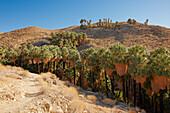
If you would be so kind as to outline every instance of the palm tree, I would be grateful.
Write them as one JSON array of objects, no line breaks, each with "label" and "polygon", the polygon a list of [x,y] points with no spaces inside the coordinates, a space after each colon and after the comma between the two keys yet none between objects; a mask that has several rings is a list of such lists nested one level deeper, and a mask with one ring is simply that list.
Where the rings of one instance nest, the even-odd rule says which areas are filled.
[{"label": "palm tree", "polygon": [[[97,52],[98,51],[94,49],[94,52],[89,55],[87,59],[88,59],[88,64],[90,71],[91,69],[92,75],[92,89],[94,92],[95,80],[96,82],[95,77],[95,69],[99,64],[99,58]],[[89,53],[91,52],[93,51],[89,51]],[[92,48],[91,50],[93,50]]]},{"label": "palm tree", "polygon": [[124,76],[125,75],[127,71],[127,65],[128,67],[127,63],[128,65],[127,54],[127,48],[121,44],[120,43],[116,43],[118,44],[115,44],[108,49],[110,49],[113,61],[114,65],[115,63],[116,70],[119,75],[120,76]]},{"label": "palm tree", "polygon": [[75,64],[76,64],[76,68],[78,71],[80,75],[79,79],[80,77],[80,88],[82,85],[82,76],[83,68],[83,64],[81,60],[77,60]]},{"label": "palm tree", "polygon": [[91,27],[91,24],[92,20],[89,20],[89,22],[87,21],[88,26]]},{"label": "palm tree", "polygon": [[6,53],[7,55],[8,49],[8,47],[6,46],[1,46],[0,49],[0,62],[2,58],[2,63],[4,59],[5,61],[7,58]]},{"label": "palm tree", "polygon": [[100,18],[99,20],[99,27],[103,26],[102,25],[102,22]]},{"label": "palm tree", "polygon": [[[155,97],[154,100],[154,108],[152,109],[156,109],[157,99],[156,100],[157,96],[157,95],[160,91],[161,96],[160,101],[160,106],[163,106],[163,94],[162,90],[164,90],[168,85],[169,87],[169,84],[168,79],[170,78],[169,69],[170,71],[169,64],[170,64],[169,51],[164,48],[161,47],[157,49],[151,52],[150,51],[150,55],[148,57],[149,62],[146,64],[145,69],[146,70],[148,75],[149,75],[149,78],[147,79],[148,83],[147,81],[145,85],[147,87],[149,84],[151,91],[152,89],[152,98]],[[163,111],[162,107],[160,107],[160,111]]]},{"label": "palm tree", "polygon": [[46,70],[44,70],[48,63],[49,63],[48,67],[48,71],[50,71],[51,67],[50,68],[51,59],[53,58],[53,54],[50,50],[50,47],[49,47],[45,45],[46,46],[42,46],[41,49],[40,55],[40,59],[42,59],[42,66],[43,72]]},{"label": "palm tree", "polygon": [[141,106],[144,102],[142,102],[142,88],[144,88],[144,82],[146,81],[147,75],[148,74],[145,74],[144,66],[147,64],[148,60],[146,57],[148,54],[148,52],[146,48],[142,46],[138,45],[131,47],[128,49],[128,54],[129,54],[128,58],[129,60],[129,64],[128,73],[131,74],[133,79],[135,79],[134,82],[134,107],[136,104],[136,83],[139,83],[139,98],[140,96],[139,100]]},{"label": "palm tree", "polygon": [[5,55],[5,49],[4,48],[0,46],[0,59],[4,57]]},{"label": "palm tree", "polygon": [[135,26],[136,23],[136,20],[134,18],[132,22]]},{"label": "palm tree", "polygon": [[148,18],[144,24],[145,24],[146,27],[148,24]]},{"label": "palm tree", "polygon": [[130,17],[127,22],[127,23],[132,24],[132,19]]},{"label": "palm tree", "polygon": [[79,47],[82,43],[83,36],[82,33],[79,33],[78,36],[78,40],[77,40]]},{"label": "palm tree", "polygon": [[85,33],[83,33],[83,42],[86,43],[87,41],[87,34]]},{"label": "palm tree", "polygon": [[120,25],[119,24],[117,20],[116,22],[116,26]]},{"label": "palm tree", "polygon": [[81,19],[80,22],[81,25],[83,25],[84,19]]},{"label": "palm tree", "polygon": [[76,47],[78,44],[76,40],[74,40],[73,45],[73,47],[77,48]]},{"label": "palm tree", "polygon": [[65,65],[67,58],[69,54],[69,52],[68,48],[64,47],[61,49],[62,54],[63,66],[63,71],[65,69]]},{"label": "palm tree", "polygon": [[[62,57],[60,48],[58,46],[54,46],[50,51],[52,52],[54,60],[54,66],[53,66],[56,74],[57,74],[58,68],[58,63],[61,59]],[[55,66],[56,63],[56,68]]]},{"label": "palm tree", "polygon": [[[31,44],[29,44],[28,47],[29,51],[30,51],[35,47]],[[29,57],[32,62],[32,66],[34,63],[33,58],[32,57],[30,52]]]},{"label": "palm tree", "polygon": [[62,38],[59,42],[59,44],[58,44],[60,48],[61,49],[63,45],[63,40]]},{"label": "palm tree", "polygon": [[30,51],[30,55],[31,59],[32,59],[36,62],[37,66],[37,72],[40,73],[40,69],[39,62],[41,55],[41,49],[38,47],[33,47]]},{"label": "palm tree", "polygon": [[101,66],[104,68],[105,72],[105,76],[106,82],[105,80],[106,84],[106,93],[108,97],[108,92],[109,92],[107,80],[107,78],[108,80],[107,75],[110,77],[112,85],[111,83],[111,85],[113,96],[114,94],[114,80],[113,82],[114,78],[113,74],[112,74],[115,69],[115,66],[113,64],[112,57],[110,51],[106,50],[108,51],[103,50],[106,52],[100,52],[103,53],[100,58]]},{"label": "palm tree", "polygon": [[72,67],[73,65],[74,77],[74,86],[76,83],[75,84],[76,81],[76,72],[75,65],[76,61],[80,60],[80,56],[79,52],[75,49],[70,49],[69,52],[68,59],[71,64]]},{"label": "palm tree", "polygon": [[[169,51],[168,51],[165,49],[161,47],[155,50],[156,51],[151,52],[151,56],[153,58],[149,61],[152,63],[150,65],[154,79],[153,77],[153,80],[151,80],[151,84],[152,90],[155,91],[153,92],[157,94],[159,91],[159,89],[163,90],[168,85],[167,80],[167,78],[170,78],[169,70],[170,68],[169,66],[170,62]],[[160,54],[161,53],[163,54]]]},{"label": "palm tree", "polygon": [[128,64],[127,57],[127,48],[121,44],[120,43],[116,43],[118,44],[115,44],[109,48],[111,52],[112,57],[114,65],[115,65],[116,71],[119,75],[120,76],[122,76],[123,86],[123,92],[124,102],[126,102],[125,90],[124,75],[126,75],[128,65],[126,64]]},{"label": "palm tree", "polygon": [[11,63],[12,61],[15,67],[15,62],[17,59],[19,55],[18,51],[16,50],[18,49],[8,49],[8,50],[5,57],[11,61]]},{"label": "palm tree", "polygon": [[26,65],[27,68],[28,66],[28,65],[30,58],[29,57],[30,51],[31,50],[27,49],[27,47],[24,47],[22,51],[22,60]]},{"label": "palm tree", "polygon": [[86,49],[81,55],[81,60],[83,63],[83,69],[85,69],[85,65],[87,60],[88,55],[89,55]]}]

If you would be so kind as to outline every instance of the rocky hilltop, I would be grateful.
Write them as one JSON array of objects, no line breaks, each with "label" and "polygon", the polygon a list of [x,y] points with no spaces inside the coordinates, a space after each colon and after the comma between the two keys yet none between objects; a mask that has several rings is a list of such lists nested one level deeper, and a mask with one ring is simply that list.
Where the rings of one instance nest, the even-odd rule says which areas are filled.
[{"label": "rocky hilltop", "polygon": [[86,91],[74,86],[73,85],[63,81],[60,81],[55,75],[50,73],[34,74],[22,69],[23,68],[8,66],[4,66],[0,64],[0,105],[1,113],[19,113],[17,112],[23,113],[27,113],[32,112],[37,113],[41,112],[54,113],[143,113],[145,112],[137,108],[130,107],[127,105],[123,103],[114,101],[115,100],[108,99],[105,97],[100,96],[99,93],[94,93],[90,91]]},{"label": "rocky hilltop", "polygon": [[49,44],[49,43],[48,39],[52,37],[50,36],[51,32],[60,32],[67,31],[82,32],[87,33],[88,37],[92,40],[91,46],[98,47],[105,46],[103,47],[108,47],[112,44],[117,43],[115,42],[120,42],[126,46],[128,47],[133,45],[140,44],[148,48],[149,49],[153,49],[162,46],[166,48],[170,49],[170,29],[168,28],[158,26],[150,25],[146,26],[139,24],[135,25],[126,23],[127,22],[120,22],[118,27],[108,29],[101,27],[96,27],[90,28],[83,30],[78,26],[73,26],[66,28],[62,29],[50,30],[37,27],[29,27],[12,31],[6,33],[0,34],[0,46],[4,46],[4,45],[15,48],[23,44],[30,44],[30,43],[38,46],[40,45]]}]

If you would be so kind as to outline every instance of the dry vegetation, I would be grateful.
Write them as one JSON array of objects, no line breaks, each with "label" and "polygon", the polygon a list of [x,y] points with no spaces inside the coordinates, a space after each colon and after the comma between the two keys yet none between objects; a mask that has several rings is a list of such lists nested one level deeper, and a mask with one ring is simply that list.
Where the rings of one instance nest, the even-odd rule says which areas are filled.
[{"label": "dry vegetation", "polygon": [[[20,29],[6,33],[0,34],[0,46],[4,46],[4,45],[16,48],[17,47],[23,44],[28,44],[30,43],[36,45],[40,45],[49,44],[48,39],[52,37],[50,36],[51,32],[54,32],[73,31],[78,33],[82,32],[87,33],[88,37],[92,40],[92,43],[88,46],[101,47],[101,46],[108,47],[112,44],[117,43],[115,42],[120,42],[126,46],[130,46],[140,44],[148,48],[149,49],[153,49],[162,46],[169,49],[170,47],[169,42],[170,44],[170,29],[158,26],[155,26],[151,25],[145,26],[139,23],[135,25],[126,23],[127,22],[122,22],[121,21],[120,26],[111,29],[101,28],[102,27],[94,28],[90,28],[83,30],[80,29],[79,26],[74,26],[62,29],[53,30],[49,30],[37,27],[29,27],[21,29]],[[87,45],[82,47],[82,49],[87,47],[88,49]]]}]

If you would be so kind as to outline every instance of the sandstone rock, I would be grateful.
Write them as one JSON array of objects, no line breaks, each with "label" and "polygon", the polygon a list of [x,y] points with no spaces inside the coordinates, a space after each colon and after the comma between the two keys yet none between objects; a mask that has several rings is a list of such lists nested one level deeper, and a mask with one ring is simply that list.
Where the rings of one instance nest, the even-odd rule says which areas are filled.
[{"label": "sandstone rock", "polygon": [[116,101],[111,99],[106,99],[102,100],[103,103],[107,105],[115,105],[116,103]]},{"label": "sandstone rock", "polygon": [[84,95],[80,94],[79,95],[80,98],[85,98]]},{"label": "sandstone rock", "polygon": [[60,106],[53,106],[51,111],[49,112],[52,113],[63,113],[63,111]]},{"label": "sandstone rock", "polygon": [[65,88],[62,92],[62,93],[66,99],[67,98],[69,100],[78,99],[78,92],[76,88],[72,87],[69,87]]},{"label": "sandstone rock", "polygon": [[87,99],[91,100],[92,101],[96,101],[97,99],[98,98],[94,95],[87,95]]}]

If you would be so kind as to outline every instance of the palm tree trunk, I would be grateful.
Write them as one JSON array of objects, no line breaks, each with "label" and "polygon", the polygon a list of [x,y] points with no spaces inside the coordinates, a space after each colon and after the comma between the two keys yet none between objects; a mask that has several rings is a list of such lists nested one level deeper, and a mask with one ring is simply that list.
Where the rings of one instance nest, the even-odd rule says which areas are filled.
[{"label": "palm tree trunk", "polygon": [[142,92],[141,83],[139,83],[139,106],[143,105],[142,104]]},{"label": "palm tree trunk", "polygon": [[43,70],[42,71],[44,72],[45,63],[42,61],[42,68]]},{"label": "palm tree trunk", "polygon": [[133,91],[134,95],[134,106],[136,106],[136,81],[134,79],[133,81],[134,85],[133,83],[134,93]]},{"label": "palm tree trunk", "polygon": [[80,71],[80,88],[81,86],[81,81],[82,75],[82,71]]},{"label": "palm tree trunk", "polygon": [[108,86],[107,79],[108,81],[107,75],[105,70],[105,78],[106,90],[106,94],[108,98],[108,90],[109,92]]},{"label": "palm tree trunk", "polygon": [[131,78],[129,78],[128,83],[129,84],[128,91],[129,93],[128,98],[130,99],[131,96],[130,95],[132,91],[131,88],[132,90],[131,82]]},{"label": "palm tree trunk", "polygon": [[21,58],[22,58],[20,54],[19,59],[19,65],[21,68],[22,66],[21,67],[22,64]]},{"label": "palm tree trunk", "polygon": [[114,74],[111,78],[111,86],[113,97],[115,95],[114,90]]},{"label": "palm tree trunk", "polygon": [[76,75],[76,71],[75,67],[73,67],[74,73],[74,86],[75,84],[75,83],[76,79],[75,81]]},{"label": "palm tree trunk", "polygon": [[55,74],[58,76],[58,65],[57,63],[56,68]]},{"label": "palm tree trunk", "polygon": [[163,100],[163,92],[160,88],[160,113],[164,113],[164,109]]},{"label": "palm tree trunk", "polygon": [[63,60],[63,71],[65,68],[65,62]]},{"label": "palm tree trunk", "polygon": [[56,63],[57,62],[53,61],[53,73],[57,72],[56,71],[56,65],[55,67]]},{"label": "palm tree trunk", "polygon": [[123,89],[123,97],[125,104],[126,102],[126,96],[125,89],[125,85],[124,76],[122,76]]},{"label": "palm tree trunk", "polygon": [[93,69],[93,77],[92,75],[93,79],[93,92],[95,88],[94,85],[95,80],[94,79],[94,75],[95,71]]},{"label": "palm tree trunk", "polygon": [[154,100],[154,104],[153,113],[158,113],[157,108],[157,95],[155,95]]},{"label": "palm tree trunk", "polygon": [[34,65],[34,60],[32,58],[31,62],[32,60],[32,65]]},{"label": "palm tree trunk", "polygon": [[38,75],[40,72],[40,68],[38,60],[37,62],[37,67]]},{"label": "palm tree trunk", "polygon": [[128,85],[128,80],[126,80],[126,97],[128,101],[129,94],[128,90],[129,92],[129,86],[128,88],[129,83]]},{"label": "palm tree trunk", "polygon": [[14,64],[15,67],[15,61],[13,62]]},{"label": "palm tree trunk", "polygon": [[152,108],[151,106],[152,113],[154,113],[154,96],[152,96],[152,101],[151,99]]},{"label": "palm tree trunk", "polygon": [[95,86],[94,88],[95,81],[94,77],[95,71],[93,69],[92,76],[92,83],[93,87],[92,85],[92,91],[95,91]]},{"label": "palm tree trunk", "polygon": [[49,61],[48,64],[48,72],[52,71],[51,70],[51,61]]}]

